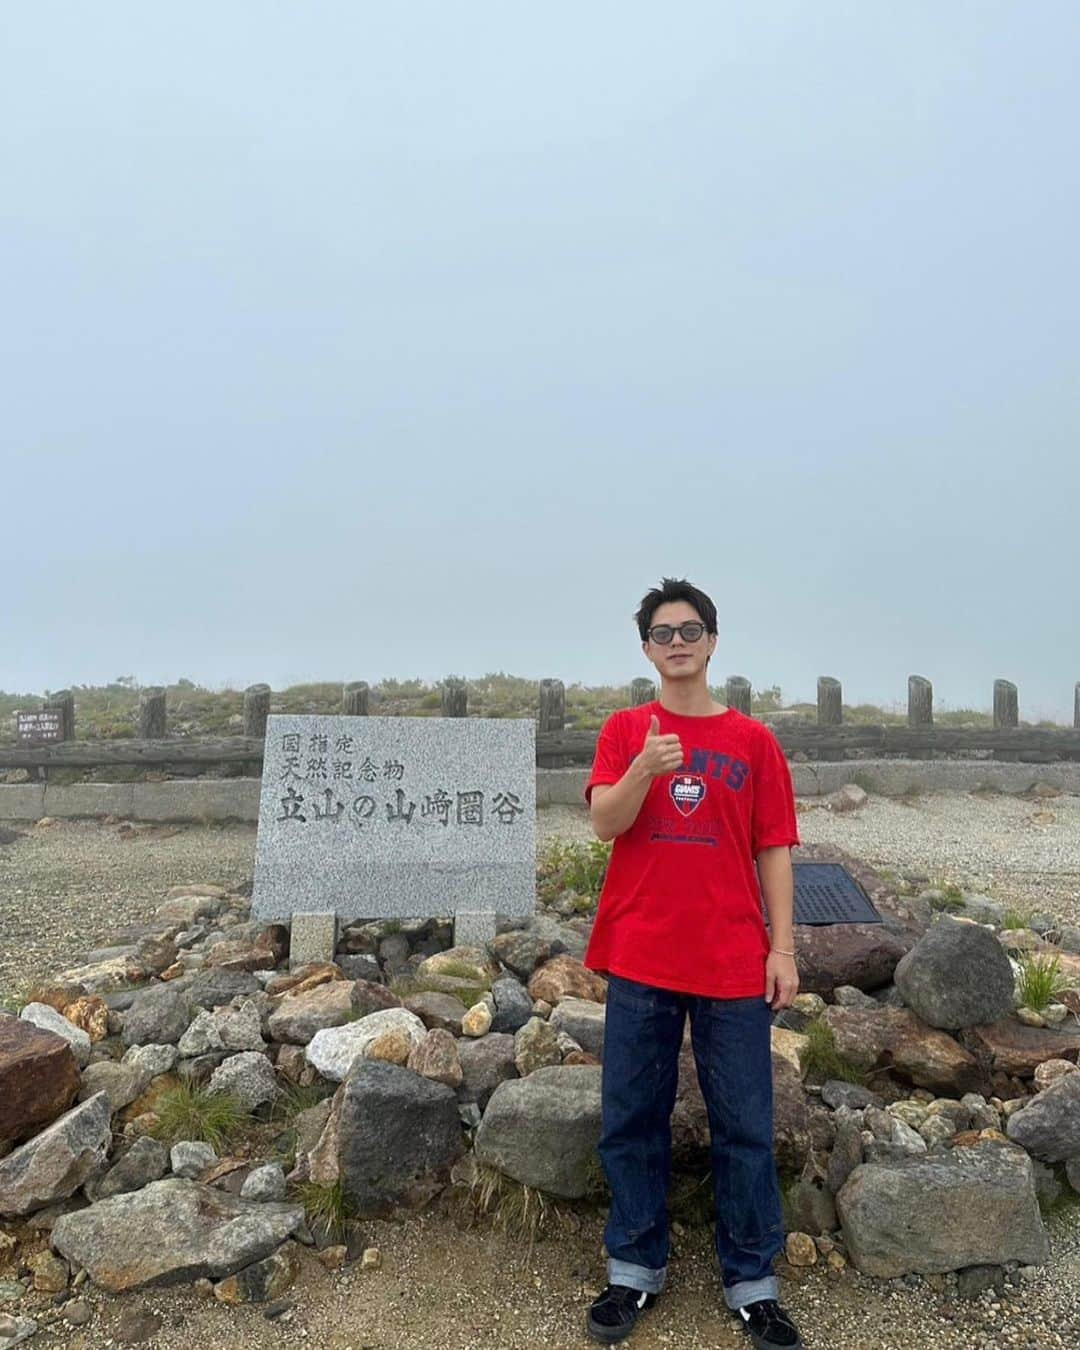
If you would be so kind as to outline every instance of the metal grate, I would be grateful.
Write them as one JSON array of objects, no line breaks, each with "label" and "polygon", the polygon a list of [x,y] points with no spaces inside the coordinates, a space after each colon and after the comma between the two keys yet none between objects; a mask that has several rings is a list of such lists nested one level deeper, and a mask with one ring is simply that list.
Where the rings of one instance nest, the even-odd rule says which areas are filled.
[{"label": "metal grate", "polygon": [[842,865],[834,863],[795,863],[793,867],[794,875],[794,922],[798,924],[819,925],[839,923],[881,923],[882,919],[859,884]]}]

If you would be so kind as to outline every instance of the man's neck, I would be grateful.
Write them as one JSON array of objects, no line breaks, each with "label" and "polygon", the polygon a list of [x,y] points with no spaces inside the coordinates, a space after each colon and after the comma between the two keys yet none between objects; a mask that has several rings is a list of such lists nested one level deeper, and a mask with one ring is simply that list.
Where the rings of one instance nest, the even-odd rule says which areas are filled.
[{"label": "man's neck", "polygon": [[662,707],[675,714],[690,717],[715,715],[726,711],[726,705],[714,701],[705,682],[690,684],[662,681],[659,701]]}]

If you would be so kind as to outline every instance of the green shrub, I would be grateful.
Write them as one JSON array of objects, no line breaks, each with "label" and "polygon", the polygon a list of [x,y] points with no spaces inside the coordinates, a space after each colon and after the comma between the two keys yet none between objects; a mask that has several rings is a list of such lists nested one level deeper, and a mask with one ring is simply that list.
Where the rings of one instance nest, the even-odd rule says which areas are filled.
[{"label": "green shrub", "polygon": [[611,853],[611,843],[595,840],[584,843],[551,838],[545,841],[538,851],[537,878],[537,891],[541,899],[551,901],[568,889],[588,897],[594,902],[598,899]]}]

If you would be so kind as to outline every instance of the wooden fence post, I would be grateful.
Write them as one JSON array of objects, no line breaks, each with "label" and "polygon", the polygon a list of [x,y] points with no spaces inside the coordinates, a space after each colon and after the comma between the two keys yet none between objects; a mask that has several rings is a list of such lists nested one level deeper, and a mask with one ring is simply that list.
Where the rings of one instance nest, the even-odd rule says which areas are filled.
[{"label": "wooden fence post", "polygon": [[139,737],[145,740],[165,738],[166,732],[166,692],[164,688],[155,686],[141,689],[139,694],[138,715]]},{"label": "wooden fence post", "polygon": [[839,726],[842,722],[842,687],[840,681],[832,677],[822,676],[817,680],[818,725]]},{"label": "wooden fence post", "polygon": [[735,675],[727,678],[725,689],[725,702],[729,708],[733,708],[749,716],[751,712],[751,685],[749,680],[745,677]]},{"label": "wooden fence post", "polygon": [[258,739],[265,739],[267,718],[269,714],[271,693],[269,685],[262,683],[256,683],[245,689],[243,709],[244,735],[249,738]]},{"label": "wooden fence post", "polygon": [[358,681],[344,684],[342,694],[342,711],[344,715],[359,716],[368,716],[369,685],[365,682]]},{"label": "wooden fence post", "polygon": [[75,721],[74,698],[73,693],[68,690],[61,690],[53,694],[43,705],[43,710],[56,711],[61,713],[62,741],[75,740]]},{"label": "wooden fence post", "polygon": [[908,727],[924,727],[933,725],[933,687],[929,679],[913,674],[908,681]]},{"label": "wooden fence post", "polygon": [[441,690],[441,713],[442,717],[461,718],[467,717],[467,686],[465,681],[451,677],[443,682]]},{"label": "wooden fence post", "polygon": [[656,695],[655,686],[652,680],[645,677],[638,677],[631,682],[630,691],[631,706],[640,706],[653,700]]},{"label": "wooden fence post", "polygon": [[539,703],[538,732],[561,732],[565,726],[565,687],[560,679],[546,678],[539,682]]},{"label": "wooden fence post", "polygon": [[1016,685],[1008,680],[999,679],[994,681],[993,702],[993,724],[995,728],[1016,728],[1018,724],[1018,695]]}]

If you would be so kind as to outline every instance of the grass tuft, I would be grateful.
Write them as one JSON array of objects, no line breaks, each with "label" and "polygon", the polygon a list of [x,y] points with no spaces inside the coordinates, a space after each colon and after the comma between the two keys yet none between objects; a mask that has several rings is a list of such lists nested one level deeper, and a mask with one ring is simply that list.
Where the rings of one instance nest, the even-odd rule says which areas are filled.
[{"label": "grass tuft", "polygon": [[1056,953],[1051,956],[1028,953],[1022,953],[1018,959],[1020,972],[1017,982],[1017,990],[1023,1005],[1040,1012],[1070,987],[1070,981],[1061,973],[1060,958]]},{"label": "grass tuft", "polygon": [[182,1083],[161,1096],[154,1108],[159,1120],[154,1131],[155,1137],[171,1145],[183,1140],[200,1140],[210,1144],[219,1154],[250,1123],[251,1117],[233,1096],[226,1094],[212,1094],[204,1088],[195,1087],[188,1083]]},{"label": "grass tuft", "polygon": [[568,890],[587,897],[594,905],[599,896],[611,853],[611,843],[595,840],[584,843],[552,838],[545,841],[538,850],[537,871],[537,895],[543,901],[552,901]]},{"label": "grass tuft", "polygon": [[1029,927],[1034,911],[1029,907],[1018,905],[1011,905],[1005,909],[1001,916],[1000,927],[1007,930],[1023,929]]},{"label": "grass tuft", "polygon": [[356,1221],[356,1210],[340,1179],[331,1185],[308,1181],[301,1183],[294,1189],[296,1197],[303,1208],[310,1227],[324,1232],[334,1245],[345,1243],[350,1226]]},{"label": "grass tuft", "polygon": [[804,1030],[809,1042],[806,1054],[806,1069],[808,1075],[819,1076],[823,1079],[835,1079],[863,1086],[867,1085],[869,1075],[854,1065],[839,1052],[832,1029],[820,1016],[808,1022]]}]

